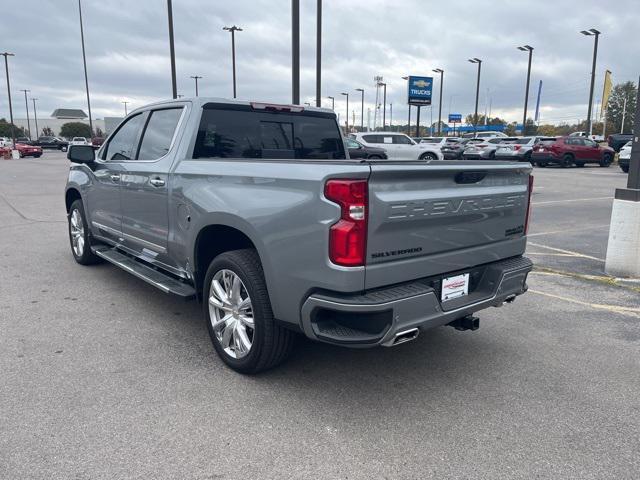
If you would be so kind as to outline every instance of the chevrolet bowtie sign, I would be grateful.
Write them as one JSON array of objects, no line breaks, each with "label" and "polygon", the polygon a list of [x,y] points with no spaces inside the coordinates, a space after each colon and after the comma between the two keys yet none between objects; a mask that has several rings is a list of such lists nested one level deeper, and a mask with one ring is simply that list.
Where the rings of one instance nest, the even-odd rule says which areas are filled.
[{"label": "chevrolet bowtie sign", "polygon": [[411,76],[408,79],[408,103],[411,105],[431,105],[433,77]]}]

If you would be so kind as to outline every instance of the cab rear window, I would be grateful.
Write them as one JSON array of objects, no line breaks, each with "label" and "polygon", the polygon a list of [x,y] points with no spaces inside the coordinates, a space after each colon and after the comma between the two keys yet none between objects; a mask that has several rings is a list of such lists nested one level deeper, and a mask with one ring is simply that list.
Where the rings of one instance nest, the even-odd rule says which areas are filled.
[{"label": "cab rear window", "polygon": [[335,117],[329,113],[310,111],[295,113],[283,111],[257,111],[246,105],[208,104],[204,106],[193,154],[193,159],[206,158],[305,159],[309,160],[320,159],[346,159],[344,146]]}]

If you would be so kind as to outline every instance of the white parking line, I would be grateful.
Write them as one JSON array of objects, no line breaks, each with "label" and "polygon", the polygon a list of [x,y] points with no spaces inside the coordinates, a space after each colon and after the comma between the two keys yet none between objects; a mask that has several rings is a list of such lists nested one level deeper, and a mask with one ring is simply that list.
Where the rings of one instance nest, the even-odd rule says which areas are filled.
[{"label": "white parking line", "polygon": [[540,295],[565,301],[571,303],[596,309],[604,310],[630,316],[637,318],[640,318],[640,308],[603,304],[598,304],[587,302],[572,298],[540,291],[533,289],[529,289],[528,292]]},{"label": "white parking line", "polygon": [[605,260],[595,257],[568,250],[551,247],[545,245],[533,243],[534,242],[528,242],[528,245],[548,249],[557,252],[570,255],[570,256],[577,257],[585,258],[604,263]]},{"label": "white parking line", "polygon": [[539,202],[532,202],[532,205],[548,205],[562,203],[580,202],[584,201],[607,200],[611,200],[615,197],[611,196],[605,197],[597,197],[587,198],[573,199],[559,200]]},{"label": "white parking line", "polygon": [[529,237],[532,237],[546,235],[561,233],[568,233],[580,231],[600,229],[607,227],[609,227],[609,224],[598,225],[594,226],[577,228],[573,229],[567,229],[551,231],[535,233],[526,235]]}]

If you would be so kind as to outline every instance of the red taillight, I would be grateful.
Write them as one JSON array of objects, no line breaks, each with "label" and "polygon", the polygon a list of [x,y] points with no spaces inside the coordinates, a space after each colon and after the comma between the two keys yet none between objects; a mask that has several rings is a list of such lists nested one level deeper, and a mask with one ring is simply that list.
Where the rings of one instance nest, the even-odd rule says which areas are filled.
[{"label": "red taillight", "polygon": [[517,151],[521,149],[521,145],[515,145],[513,146],[514,150],[516,150]]},{"label": "red taillight", "polygon": [[341,216],[339,221],[330,227],[329,244],[329,257],[334,264],[345,266],[364,266],[366,254],[368,195],[368,185],[366,180],[333,179],[328,181],[325,186],[325,197],[341,206]]},{"label": "red taillight", "polygon": [[251,102],[250,105],[255,110],[265,110],[296,113],[304,112],[304,107],[299,105],[270,104],[257,102]]},{"label": "red taillight", "polygon": [[530,222],[531,210],[532,193],[534,184],[534,176],[529,174],[528,183],[528,200],[526,213],[525,228],[525,234],[527,236]]}]

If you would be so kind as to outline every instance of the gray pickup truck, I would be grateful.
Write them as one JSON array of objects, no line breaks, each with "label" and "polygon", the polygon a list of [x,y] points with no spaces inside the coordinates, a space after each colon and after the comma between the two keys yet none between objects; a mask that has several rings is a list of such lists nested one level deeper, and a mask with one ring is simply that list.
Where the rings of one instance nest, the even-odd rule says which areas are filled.
[{"label": "gray pickup truck", "polygon": [[232,369],[250,374],[276,365],[288,355],[297,332],[315,340],[351,347],[393,346],[416,338],[421,330],[447,324],[461,330],[476,330],[479,320],[472,314],[484,308],[510,303],[527,289],[526,278],[533,265],[524,254],[532,183],[529,165],[501,162],[350,160],[333,111],[318,108],[198,98],[157,103],[131,112],[96,152],[91,146],[72,146],[67,154],[72,163],[65,192],[71,248],[75,260],[84,266],[105,259],[165,292],[201,301],[208,329],[216,352]]}]

